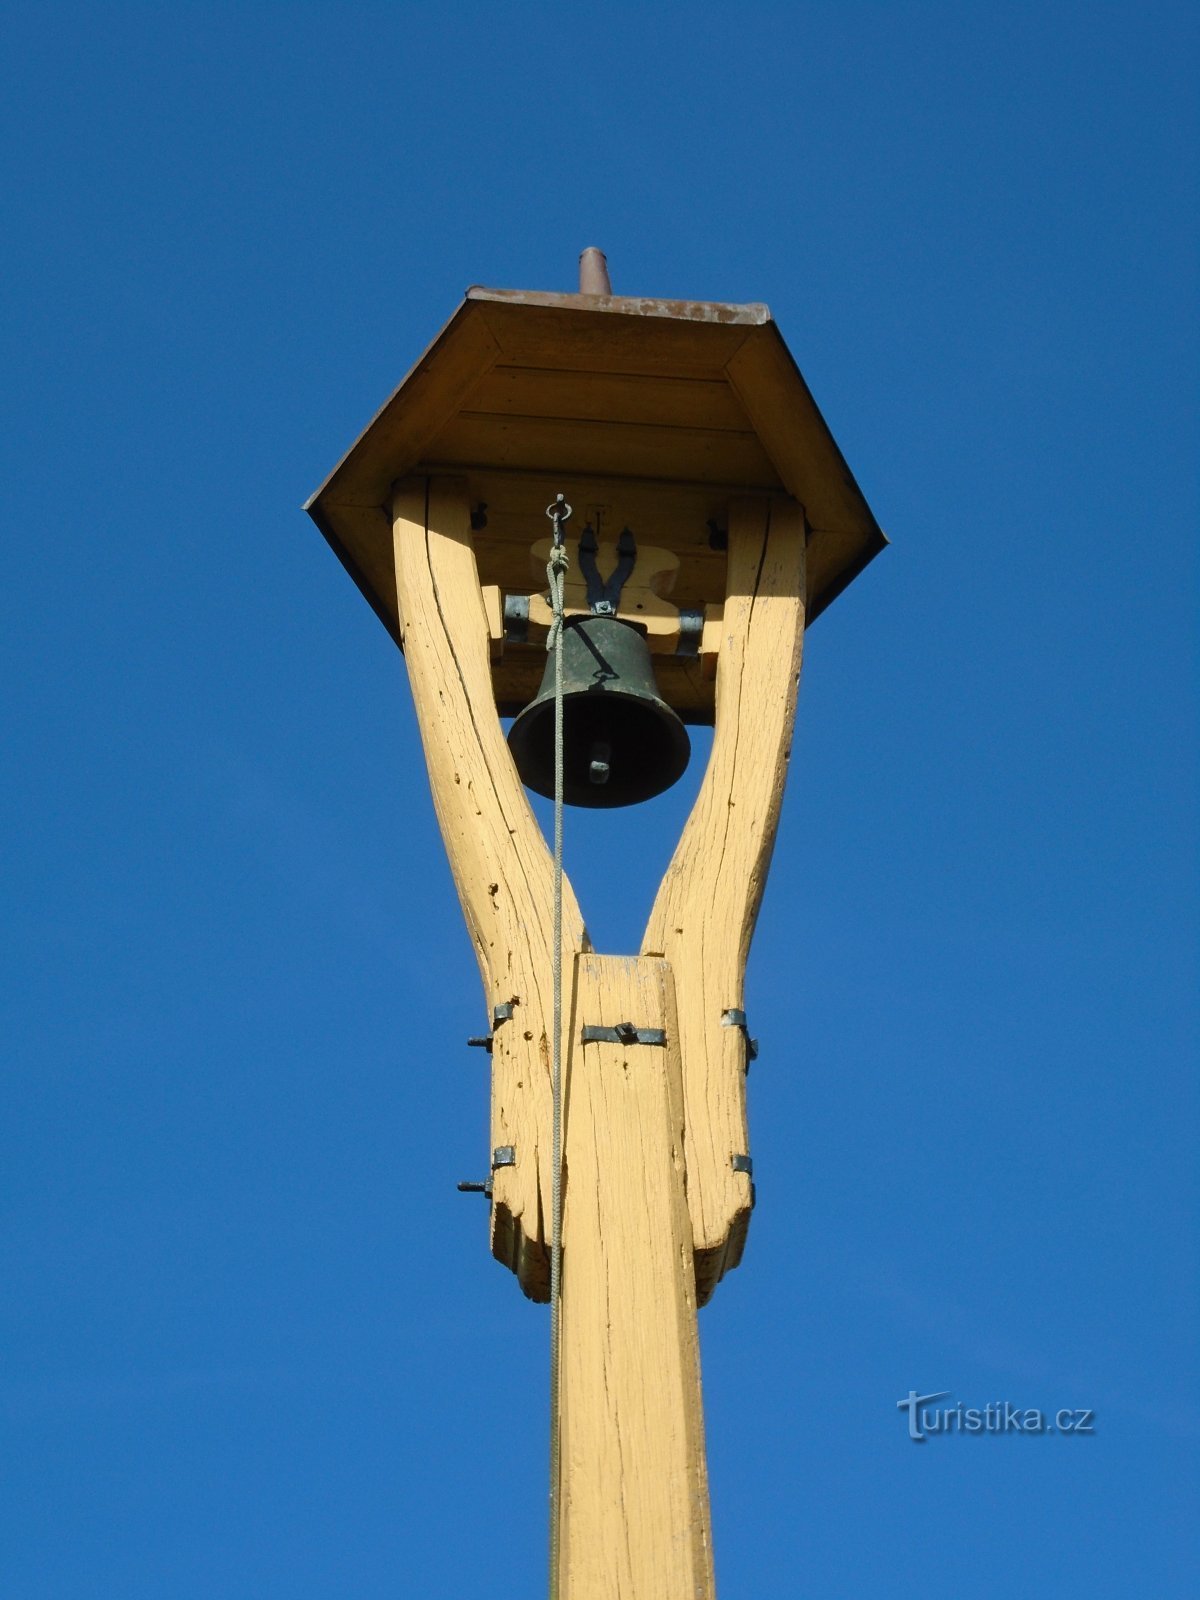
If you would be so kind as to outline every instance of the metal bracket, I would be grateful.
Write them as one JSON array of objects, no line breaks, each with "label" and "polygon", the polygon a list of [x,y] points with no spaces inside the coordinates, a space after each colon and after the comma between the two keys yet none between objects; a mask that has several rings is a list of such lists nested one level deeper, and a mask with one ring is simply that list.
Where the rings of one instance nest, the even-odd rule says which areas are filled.
[{"label": "metal bracket", "polygon": [[679,611],[679,637],[675,652],[676,656],[687,656],[694,657],[699,654],[703,635],[704,623],[704,611],[684,609]]},{"label": "metal bracket", "polygon": [[738,1028],[743,1032],[746,1048],[746,1069],[748,1073],[750,1063],[757,1059],[759,1051],[759,1041],[750,1036],[746,1012],[740,1008],[729,1008],[722,1012],[721,1021],[723,1026]]},{"label": "metal bracket", "polygon": [[731,1161],[732,1170],[736,1173],[744,1174],[750,1179],[749,1190],[750,1210],[755,1210],[757,1200],[756,1186],[753,1180],[753,1163],[749,1154],[732,1154]]},{"label": "metal bracket", "polygon": [[529,610],[529,595],[509,594],[504,596],[503,615],[505,641],[512,643],[521,644],[528,642]]},{"label": "metal bracket", "polygon": [[[501,1146],[494,1149],[492,1159],[492,1170],[516,1165],[516,1154],[514,1146]],[[484,1194],[490,1201],[493,1196],[493,1179],[491,1174],[484,1182],[460,1181],[457,1186],[459,1192]]]},{"label": "metal bracket", "polygon": [[586,581],[586,597],[591,612],[596,615],[613,616],[617,614],[621,590],[634,569],[637,557],[636,541],[631,530],[626,527],[619,536],[617,543],[618,562],[607,580],[601,579],[596,563],[598,547],[595,531],[589,521],[581,533],[578,550],[579,571]]},{"label": "metal bracket", "polygon": [[[514,1146],[501,1146],[494,1149],[492,1159],[492,1171],[504,1167],[516,1166],[516,1154]],[[491,1175],[483,1182],[461,1181],[457,1184],[458,1191],[466,1193],[482,1193],[491,1200],[493,1193],[493,1179]]]},{"label": "metal bracket", "polygon": [[731,1155],[730,1160],[734,1173],[745,1173],[750,1180],[750,1210],[754,1211],[754,1207],[758,1205],[758,1191],[754,1185],[754,1164],[748,1155]]},{"label": "metal bracket", "polygon": [[586,1025],[582,1028],[581,1043],[607,1042],[635,1045],[665,1046],[666,1042],[666,1031],[658,1028],[640,1028],[630,1022],[625,1022],[612,1026]]},{"label": "metal bracket", "polygon": [[497,1003],[493,1008],[492,1019],[493,1031],[484,1036],[469,1037],[467,1041],[468,1046],[484,1048],[490,1056],[493,1050],[494,1031],[502,1022],[512,1018],[514,1011],[514,1001]]}]

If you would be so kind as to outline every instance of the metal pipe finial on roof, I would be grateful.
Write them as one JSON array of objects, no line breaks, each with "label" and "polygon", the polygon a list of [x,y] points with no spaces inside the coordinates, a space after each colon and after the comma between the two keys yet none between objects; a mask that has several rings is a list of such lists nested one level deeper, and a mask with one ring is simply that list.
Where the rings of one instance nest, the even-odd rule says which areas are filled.
[{"label": "metal pipe finial on roof", "polygon": [[596,247],[587,247],[581,254],[579,260],[579,293],[584,294],[609,296],[612,292],[605,253]]}]

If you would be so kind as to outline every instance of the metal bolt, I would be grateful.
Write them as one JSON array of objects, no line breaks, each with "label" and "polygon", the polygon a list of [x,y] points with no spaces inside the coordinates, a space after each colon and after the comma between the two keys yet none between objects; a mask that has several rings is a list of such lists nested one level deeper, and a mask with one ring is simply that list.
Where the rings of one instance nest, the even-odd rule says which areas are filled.
[{"label": "metal bolt", "polygon": [[[515,1002],[509,1001],[496,1004],[492,1011],[493,1030],[502,1022],[511,1019],[513,1015]],[[469,1037],[467,1041],[468,1046],[484,1048],[490,1055],[493,1051],[494,1032],[487,1035]]]}]

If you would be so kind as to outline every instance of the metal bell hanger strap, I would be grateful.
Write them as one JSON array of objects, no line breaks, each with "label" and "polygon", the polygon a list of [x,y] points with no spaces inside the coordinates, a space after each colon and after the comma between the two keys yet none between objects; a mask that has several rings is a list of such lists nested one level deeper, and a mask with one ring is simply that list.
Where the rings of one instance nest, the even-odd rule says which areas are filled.
[{"label": "metal bell hanger strap", "polygon": [[607,582],[600,577],[596,560],[598,545],[594,528],[589,521],[581,533],[579,544],[579,569],[585,580],[587,601],[593,616],[616,616],[618,609],[621,591],[635,568],[637,557],[636,539],[628,526],[622,530],[617,543],[618,562]]}]

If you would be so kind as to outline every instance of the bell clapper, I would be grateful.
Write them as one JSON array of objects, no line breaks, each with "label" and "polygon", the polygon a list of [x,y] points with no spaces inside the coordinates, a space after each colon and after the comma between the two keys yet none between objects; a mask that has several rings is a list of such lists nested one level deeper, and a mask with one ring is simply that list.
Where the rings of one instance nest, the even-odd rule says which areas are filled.
[{"label": "bell clapper", "polygon": [[603,740],[597,740],[592,744],[589,771],[589,781],[594,785],[602,785],[607,783],[610,775],[611,745]]}]

